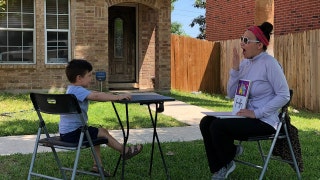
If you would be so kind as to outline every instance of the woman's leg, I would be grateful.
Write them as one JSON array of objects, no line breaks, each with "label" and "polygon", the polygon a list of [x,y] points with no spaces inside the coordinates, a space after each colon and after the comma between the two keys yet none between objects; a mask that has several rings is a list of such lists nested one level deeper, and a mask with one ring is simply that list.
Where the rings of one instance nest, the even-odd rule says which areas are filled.
[{"label": "woman's leg", "polygon": [[210,170],[213,173],[217,171],[221,168],[221,166],[218,159],[217,154],[216,148],[213,145],[213,139],[212,135],[211,128],[210,128],[213,121],[217,120],[215,117],[211,116],[206,116],[202,118],[200,122],[200,130],[203,137],[204,144],[206,152],[208,162]]},{"label": "woman's leg", "polygon": [[230,118],[228,119],[220,119],[213,117],[207,116],[202,119],[200,124],[200,128],[204,141],[205,146],[210,169],[212,173],[216,172],[233,160],[236,152],[236,147],[234,144],[234,139],[244,139],[249,136],[256,135],[262,135],[271,134],[275,132],[274,128],[267,124],[257,119],[251,119],[247,118],[235,119]]}]

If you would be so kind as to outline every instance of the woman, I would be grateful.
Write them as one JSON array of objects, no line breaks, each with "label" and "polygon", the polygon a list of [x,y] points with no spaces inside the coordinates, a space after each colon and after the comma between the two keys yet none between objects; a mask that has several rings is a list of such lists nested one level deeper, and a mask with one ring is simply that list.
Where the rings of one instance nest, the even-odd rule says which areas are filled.
[{"label": "woman", "polygon": [[236,49],[234,47],[233,63],[228,83],[227,91],[229,97],[233,99],[238,83],[239,79],[246,79],[251,81],[251,86],[248,99],[247,108],[237,112],[237,115],[247,117],[245,118],[240,118],[219,119],[212,116],[207,116],[203,117],[200,123],[200,129],[202,134],[210,170],[213,174],[212,179],[225,179],[235,168],[234,157],[240,155],[243,151],[242,146],[233,144],[235,139],[245,139],[250,136],[265,135],[275,133],[279,121],[278,114],[278,110],[288,102],[290,98],[288,85],[284,74],[277,60],[265,52],[269,44],[271,31],[273,30],[273,25],[267,22],[265,22],[259,26],[253,26],[247,29],[241,39],[241,46],[244,58],[240,63],[240,58]]}]

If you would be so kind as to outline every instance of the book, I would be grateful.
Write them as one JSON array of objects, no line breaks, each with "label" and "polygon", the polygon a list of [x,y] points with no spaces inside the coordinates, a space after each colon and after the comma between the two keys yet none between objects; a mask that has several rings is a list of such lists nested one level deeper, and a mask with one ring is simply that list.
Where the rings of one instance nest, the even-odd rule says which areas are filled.
[{"label": "book", "polygon": [[241,79],[238,81],[238,85],[236,90],[234,99],[232,112],[201,112],[209,116],[214,116],[220,118],[246,118],[242,116],[237,116],[236,113],[241,109],[245,109],[247,104],[251,84],[251,80]]},{"label": "book", "polygon": [[250,88],[251,82],[250,80],[240,79],[238,83],[238,85],[236,90],[234,99],[233,106],[232,114],[234,114],[234,115],[241,109],[245,109],[246,107],[249,95]]}]

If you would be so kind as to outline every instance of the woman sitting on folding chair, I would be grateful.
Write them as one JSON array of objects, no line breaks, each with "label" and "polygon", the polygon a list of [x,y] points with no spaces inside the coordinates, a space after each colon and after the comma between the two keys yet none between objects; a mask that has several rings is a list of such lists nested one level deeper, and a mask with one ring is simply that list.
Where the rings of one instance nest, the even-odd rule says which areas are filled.
[{"label": "woman sitting on folding chair", "polygon": [[259,26],[255,26],[249,27],[241,38],[241,46],[244,58],[240,63],[240,58],[236,48],[234,48],[233,63],[229,78],[227,91],[230,98],[234,98],[239,79],[246,79],[251,81],[251,87],[249,92],[249,96],[246,108],[239,111],[235,114],[246,118],[235,118],[221,119],[210,116],[203,117],[200,123],[200,129],[202,134],[210,170],[213,174],[212,179],[225,179],[235,168],[235,163],[233,159],[243,151],[242,146],[233,144],[235,139],[244,139],[250,136],[268,135],[275,133],[279,120],[279,109],[287,103],[290,99],[289,87],[282,69],[277,60],[265,52],[270,40],[270,34],[273,29],[273,25],[267,22],[265,22]]}]

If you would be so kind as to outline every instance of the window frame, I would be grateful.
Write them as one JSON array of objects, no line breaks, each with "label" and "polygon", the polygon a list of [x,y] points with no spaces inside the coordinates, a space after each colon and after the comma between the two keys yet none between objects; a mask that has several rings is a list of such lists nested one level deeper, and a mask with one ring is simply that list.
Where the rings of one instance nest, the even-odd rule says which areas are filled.
[{"label": "window frame", "polygon": [[[8,34],[11,31],[17,31],[22,33],[25,32],[32,32],[33,37],[32,40],[32,58],[33,58],[31,62],[27,61],[23,61],[22,58],[20,62],[16,61],[11,61],[13,62],[7,61],[3,62],[1,59],[0,64],[1,65],[12,65],[16,64],[21,65],[36,64],[36,30],[35,26],[36,24],[36,20],[35,16],[36,12],[35,0],[33,0],[33,13],[28,12],[24,13],[23,8],[23,0],[21,2],[20,11],[13,12],[9,12],[7,11],[2,13],[7,15],[5,23],[6,23],[6,28],[0,27],[0,31],[2,31]],[[33,14],[33,28],[26,28],[22,27],[18,28],[14,28],[8,27],[9,18],[9,14],[11,14],[12,13],[29,14],[29,15]],[[24,48],[29,46],[23,46],[23,36],[22,38],[22,43],[21,45],[22,53]],[[19,19],[21,20],[18,22],[22,23],[24,21],[20,21],[23,19]],[[8,37],[9,36],[5,36],[7,37],[7,42],[9,42]],[[7,46],[6,44],[8,50],[8,47],[10,47],[8,43]],[[6,7],[8,10],[8,5]],[[6,51],[9,52],[11,51]]]},{"label": "window frame", "polygon": [[[47,9],[46,11],[47,4],[47,0],[45,0],[44,3],[44,38],[45,36],[44,42],[45,40],[44,45],[45,49],[44,53],[45,57],[45,64],[51,65],[58,64],[66,64],[70,61],[71,53],[71,49],[70,44],[71,46],[70,39],[71,39],[70,36],[71,31],[70,28],[70,20],[71,14],[70,9],[71,11],[70,4],[70,0],[66,0],[68,1],[68,14],[64,14],[67,15],[68,15],[68,29],[57,29],[59,28],[53,29],[48,29],[47,26]],[[62,32],[66,32],[68,33],[67,40],[67,47],[68,53],[67,62],[48,62],[48,53],[47,48],[48,50],[48,42],[49,44],[48,38],[47,36],[48,32],[55,32],[57,33]],[[59,0],[54,0],[57,1]],[[54,14],[57,15],[59,14]]]}]

